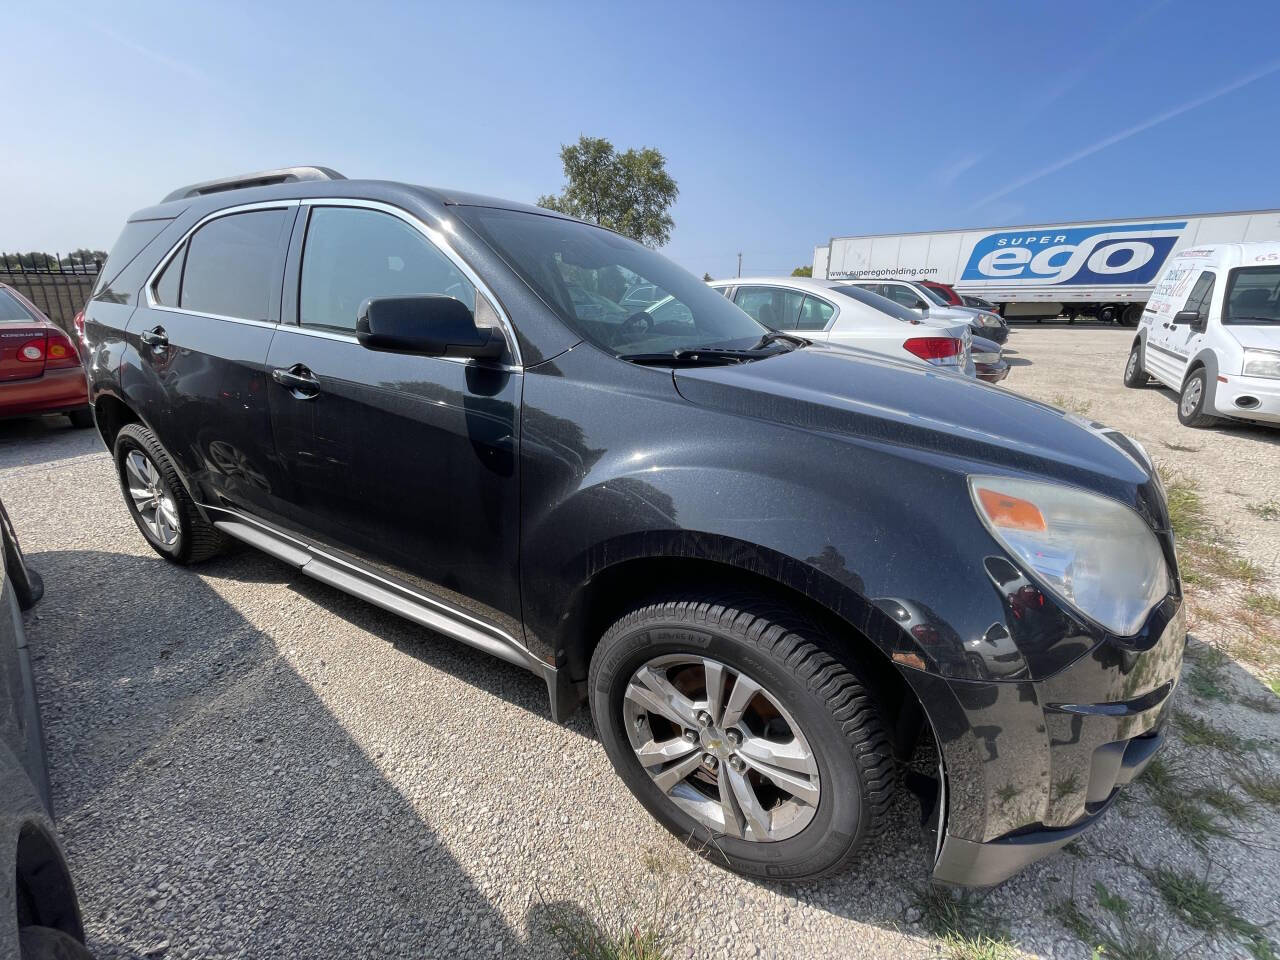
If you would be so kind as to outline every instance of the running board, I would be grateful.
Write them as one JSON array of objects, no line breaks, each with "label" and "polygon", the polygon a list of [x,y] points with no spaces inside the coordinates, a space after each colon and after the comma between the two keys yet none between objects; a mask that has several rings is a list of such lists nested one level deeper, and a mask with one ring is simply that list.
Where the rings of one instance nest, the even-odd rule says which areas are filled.
[{"label": "running board", "polygon": [[539,675],[550,681],[555,671],[513,640],[493,634],[450,614],[444,609],[415,598],[401,589],[382,585],[298,544],[286,540],[261,527],[237,520],[214,520],[214,526],[227,535],[246,543],[333,587]]}]

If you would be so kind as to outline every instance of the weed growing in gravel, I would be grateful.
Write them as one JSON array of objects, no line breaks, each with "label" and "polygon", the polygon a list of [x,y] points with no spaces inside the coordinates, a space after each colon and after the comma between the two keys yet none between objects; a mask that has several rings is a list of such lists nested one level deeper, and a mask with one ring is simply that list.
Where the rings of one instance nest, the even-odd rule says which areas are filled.
[{"label": "weed growing in gravel", "polygon": [[943,947],[949,960],[1011,960],[1016,955],[1011,944],[996,918],[989,913],[975,895],[965,892],[954,894],[948,889],[933,885],[922,888],[912,888],[915,895],[914,905],[921,913],[920,923],[927,930],[942,940]]},{"label": "weed growing in gravel", "polygon": [[1122,897],[1112,893],[1100,882],[1096,882],[1095,889],[1099,904],[1116,918],[1112,924],[1103,925],[1095,921],[1077,905],[1073,899],[1064,900],[1050,906],[1049,911],[1073,936],[1092,949],[1091,957],[1112,960],[1160,960],[1177,955],[1170,945],[1172,933],[1166,930],[1163,934],[1156,931],[1154,924],[1139,924],[1131,921],[1129,903]]},{"label": "weed growing in gravel", "polygon": [[1277,703],[1277,697],[1266,694],[1244,696],[1238,699],[1241,704],[1260,713],[1273,714],[1280,711],[1280,707]]},{"label": "weed growing in gravel", "polygon": [[1262,928],[1242,918],[1217,887],[1211,884],[1206,877],[1200,877],[1168,867],[1144,868],[1138,867],[1147,876],[1166,904],[1189,926],[1215,936],[1231,935],[1242,940],[1253,956],[1259,960],[1271,960],[1275,954]]},{"label": "weed growing in gravel", "polygon": [[1076,414],[1083,417],[1090,414],[1092,407],[1091,401],[1067,396],[1063,394],[1057,394],[1050,398],[1049,403],[1059,408]]},{"label": "weed growing in gravel", "polygon": [[1245,819],[1249,814],[1249,806],[1245,800],[1224,787],[1209,787],[1202,790],[1200,794],[1204,801],[1225,815],[1239,819]]},{"label": "weed growing in gravel", "polygon": [[1254,799],[1273,807],[1280,808],[1280,774],[1257,766],[1252,766],[1241,770],[1234,771],[1232,776],[1237,785]]},{"label": "weed growing in gravel", "polygon": [[1270,594],[1253,593],[1244,597],[1244,606],[1253,611],[1271,617],[1280,617],[1280,598]]},{"label": "weed growing in gravel", "polygon": [[1225,836],[1227,832],[1212,811],[1206,808],[1197,792],[1184,776],[1179,768],[1165,755],[1157,755],[1149,763],[1141,778],[1151,795],[1153,802],[1160,808],[1171,825],[1198,846],[1203,847],[1211,836]]},{"label": "weed growing in gravel", "polygon": [[1192,714],[1180,712],[1174,716],[1174,723],[1178,728],[1185,743],[1192,746],[1202,746],[1237,757],[1257,749],[1256,742],[1242,737],[1233,731],[1215,726],[1207,720]]},{"label": "weed growing in gravel", "polygon": [[1252,514],[1257,517],[1264,520],[1271,521],[1280,520],[1280,505],[1273,501],[1251,504],[1246,505],[1246,509]]},{"label": "weed growing in gravel", "polygon": [[1226,686],[1226,678],[1222,669],[1228,658],[1222,652],[1212,647],[1206,647],[1196,653],[1190,670],[1185,681],[1186,688],[1198,699],[1203,700],[1225,701],[1230,699],[1230,693]]},{"label": "weed growing in gravel", "polygon": [[1178,541],[1188,541],[1201,537],[1207,532],[1209,525],[1205,513],[1204,501],[1193,483],[1181,477],[1165,473],[1161,471],[1172,529]]}]

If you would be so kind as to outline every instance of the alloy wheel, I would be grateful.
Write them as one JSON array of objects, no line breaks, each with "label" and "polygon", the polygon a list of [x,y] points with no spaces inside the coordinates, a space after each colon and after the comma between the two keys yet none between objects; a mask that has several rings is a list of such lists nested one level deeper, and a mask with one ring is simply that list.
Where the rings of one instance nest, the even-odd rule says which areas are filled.
[{"label": "alloy wheel", "polygon": [[745,674],[713,659],[688,655],[668,655],[649,660],[633,674],[622,696],[626,732],[639,761],[658,788],[686,813],[715,832],[751,841],[766,842],[784,840],[802,831],[814,818],[820,798],[819,770],[814,753],[798,724],[772,693]]},{"label": "alloy wheel", "polygon": [[125,458],[127,488],[138,516],[145,527],[159,543],[170,547],[176,544],[180,535],[177,507],[172,497],[166,488],[154,463],[141,450],[129,450]]},{"label": "alloy wheel", "polygon": [[1138,359],[1138,353],[1136,349],[1131,352],[1126,368],[1125,375],[1127,379],[1133,379],[1136,374]]}]

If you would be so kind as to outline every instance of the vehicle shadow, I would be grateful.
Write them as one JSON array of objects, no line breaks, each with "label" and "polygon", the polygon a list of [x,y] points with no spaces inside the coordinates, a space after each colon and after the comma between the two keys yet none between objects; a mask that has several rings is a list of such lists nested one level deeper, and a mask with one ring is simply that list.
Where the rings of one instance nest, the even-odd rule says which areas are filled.
[{"label": "vehicle shadow", "polygon": [[0,469],[48,464],[81,456],[106,452],[101,437],[95,428],[74,428],[63,415],[37,418],[0,421]]},{"label": "vehicle shadow", "polygon": [[[429,770],[421,780],[422,794],[405,795],[384,772],[418,756],[418,745],[387,737],[379,742],[357,741],[319,684],[298,674],[270,636],[255,628],[201,578],[148,557],[85,550],[44,552],[28,556],[45,578],[47,596],[27,617],[51,763],[55,803],[84,912],[89,947],[99,959],[168,956],[287,956],[291,957],[468,955],[543,956],[557,952],[537,930],[529,941],[508,926],[494,904],[502,891],[483,888],[461,867],[430,826],[439,809]],[[501,828],[478,817],[476,827],[484,833]],[[146,594],[118,587],[144,585]],[[516,689],[513,677],[498,684]]]},{"label": "vehicle shadow", "polygon": [[[1280,428],[1246,420],[1220,418],[1208,428],[1196,428],[1211,434],[1217,432],[1272,445],[1280,444]],[[1170,402],[1175,418],[1180,400],[1179,392],[1152,381],[1147,389],[1153,390]]]}]

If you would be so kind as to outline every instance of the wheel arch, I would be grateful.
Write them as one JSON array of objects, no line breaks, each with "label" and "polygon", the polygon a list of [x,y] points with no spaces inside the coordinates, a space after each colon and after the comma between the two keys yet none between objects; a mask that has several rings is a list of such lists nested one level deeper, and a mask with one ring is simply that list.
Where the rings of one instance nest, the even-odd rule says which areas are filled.
[{"label": "wheel arch", "polygon": [[143,423],[142,418],[123,400],[111,393],[103,393],[94,401],[94,416],[98,431],[109,451],[113,451],[115,440],[122,428],[129,423]]},{"label": "wheel arch", "polygon": [[61,930],[79,941],[84,942],[83,923],[71,875],[59,845],[52,832],[38,820],[28,820],[19,828],[15,852],[15,888],[18,926],[38,925]]}]

